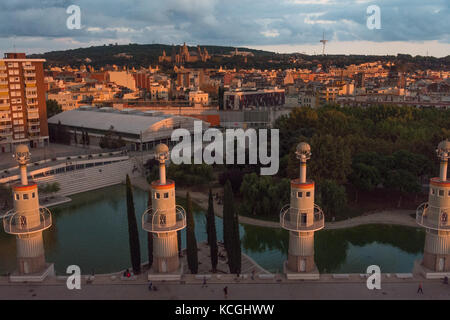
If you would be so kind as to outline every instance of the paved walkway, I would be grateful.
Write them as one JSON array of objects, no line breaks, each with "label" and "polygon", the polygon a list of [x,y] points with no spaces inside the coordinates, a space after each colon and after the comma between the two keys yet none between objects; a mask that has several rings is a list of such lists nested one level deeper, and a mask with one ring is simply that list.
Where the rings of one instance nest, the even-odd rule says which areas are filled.
[{"label": "paved walkway", "polygon": [[[417,227],[416,220],[409,215],[416,212],[413,210],[386,210],[382,211],[363,214],[363,215],[345,220],[334,222],[325,222],[325,229],[337,229],[353,227],[366,224],[388,224],[408,226],[413,227]],[[177,196],[185,197],[188,190],[192,198],[199,206],[206,210],[208,206],[208,193],[192,191],[186,188],[177,187],[176,192]],[[264,227],[276,228],[280,228],[279,222],[269,221],[239,215],[239,221],[240,223]],[[149,190],[149,185],[144,178],[140,177],[136,178],[133,178],[132,182],[135,186],[145,190]],[[223,215],[223,206],[214,201],[214,209],[217,216],[222,217]],[[213,190],[213,192],[219,192],[223,191],[218,189],[217,190]]]},{"label": "paved walkway", "polygon": [[429,300],[450,299],[450,285],[444,285],[439,280],[423,282],[423,295],[417,293],[419,280],[411,281],[406,281],[399,282],[391,282],[381,283],[381,290],[368,290],[364,281],[358,282],[303,282],[281,283],[276,282],[268,283],[230,283],[226,284],[219,283],[207,283],[207,288],[202,288],[202,282],[181,284],[178,282],[168,283],[152,282],[159,290],[149,292],[147,283],[95,284],[88,284],[82,283],[81,290],[67,290],[65,283],[48,285],[44,284],[0,284],[0,300],[27,299],[31,300],[48,299],[54,300],[71,299],[85,299],[89,300],[110,299],[124,300],[129,299],[150,300],[154,299],[175,300],[224,300],[223,289],[225,285],[228,287],[228,300],[264,300],[268,299],[279,300],[284,299],[288,300],[311,299],[333,299],[337,300],[350,299],[368,300],[406,299]]}]

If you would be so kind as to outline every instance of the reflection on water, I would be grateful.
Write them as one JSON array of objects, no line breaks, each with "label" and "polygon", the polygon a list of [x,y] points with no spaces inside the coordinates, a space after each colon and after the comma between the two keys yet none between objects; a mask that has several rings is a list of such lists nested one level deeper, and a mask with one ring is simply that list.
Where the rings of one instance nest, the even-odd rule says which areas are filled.
[{"label": "reflection on water", "polygon": [[[54,262],[57,273],[64,273],[68,265],[75,264],[80,266],[83,273],[107,273],[124,269],[130,266],[125,193],[125,185],[119,185],[72,196],[72,202],[53,208],[53,226],[44,232],[44,237],[47,261]],[[383,272],[411,272],[414,260],[421,257],[424,243],[424,232],[420,229],[399,226],[377,225],[367,225],[348,229],[320,231],[316,233],[315,242],[316,262],[320,272],[363,273],[370,264],[378,264]],[[240,225],[241,244],[244,252],[269,271],[281,272],[283,261],[287,259],[288,245],[288,232],[281,229],[265,228],[247,225]],[[15,238],[0,231],[0,273],[10,272],[15,269]],[[206,220],[204,211],[199,206],[194,206],[195,216],[195,228],[197,241],[206,241]],[[137,220],[140,227],[141,216],[147,205],[147,193],[139,189],[134,189],[134,197]],[[139,227],[142,261],[147,261],[147,234]],[[216,217],[216,226],[218,242],[223,240],[223,230],[222,219]],[[182,247],[185,247],[185,230],[182,234]],[[185,199],[178,199],[178,203],[185,206]]]}]

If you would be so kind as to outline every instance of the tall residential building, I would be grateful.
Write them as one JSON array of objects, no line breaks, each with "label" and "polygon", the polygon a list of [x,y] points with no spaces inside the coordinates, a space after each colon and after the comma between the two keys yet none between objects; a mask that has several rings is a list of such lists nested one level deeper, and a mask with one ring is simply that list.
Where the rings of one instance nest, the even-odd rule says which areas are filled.
[{"label": "tall residential building", "polygon": [[45,59],[27,59],[25,53],[5,53],[4,59],[0,59],[0,152],[13,152],[15,144],[26,144],[32,147],[42,146],[49,142],[46,108],[44,76],[43,64]]}]

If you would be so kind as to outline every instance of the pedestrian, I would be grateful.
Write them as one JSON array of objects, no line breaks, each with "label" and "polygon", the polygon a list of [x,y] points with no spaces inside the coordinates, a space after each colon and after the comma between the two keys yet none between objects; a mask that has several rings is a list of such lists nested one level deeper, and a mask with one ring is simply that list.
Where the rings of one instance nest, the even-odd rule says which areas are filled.
[{"label": "pedestrian", "polygon": [[207,276],[203,277],[203,281],[202,288],[205,287],[207,287],[206,282],[206,277]]},{"label": "pedestrian", "polygon": [[448,285],[448,276],[445,276],[444,279],[443,283]]},{"label": "pedestrian", "polygon": [[420,292],[422,295],[423,293],[422,283],[420,281],[417,292],[418,294]]},{"label": "pedestrian", "polygon": [[224,295],[225,299],[227,298],[228,294],[228,288],[226,285],[223,290],[224,291]]},{"label": "pedestrian", "polygon": [[251,279],[254,280],[255,280],[255,270],[252,270]]}]

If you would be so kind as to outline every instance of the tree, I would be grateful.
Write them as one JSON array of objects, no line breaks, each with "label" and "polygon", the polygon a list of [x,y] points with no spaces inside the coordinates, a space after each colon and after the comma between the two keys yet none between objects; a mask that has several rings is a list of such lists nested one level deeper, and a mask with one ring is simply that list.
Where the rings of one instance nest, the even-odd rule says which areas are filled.
[{"label": "tree", "polygon": [[241,268],[241,259],[240,240],[239,231],[238,216],[234,206],[234,202],[233,193],[230,181],[225,184],[224,193],[223,220],[223,224],[224,244],[227,254],[228,262],[230,273],[239,273]]},{"label": "tree", "polygon": [[195,225],[192,207],[192,203],[191,198],[188,191],[186,196],[187,200],[187,206],[186,211],[187,219],[186,238],[187,250],[187,254],[188,266],[192,274],[198,274],[198,252],[196,239],[195,234]]},{"label": "tree", "polygon": [[129,238],[129,242],[131,259],[133,271],[135,274],[139,274],[141,271],[141,266],[140,245],[137,225],[134,204],[133,197],[132,188],[129,176],[127,173],[126,178],[126,185],[127,207],[128,228]]},{"label": "tree", "polygon": [[[153,262],[153,233],[149,232],[147,234],[147,241],[148,249],[147,247],[148,255],[148,268],[149,270],[152,266]],[[152,208],[152,194],[150,190],[149,189],[148,196],[148,205],[147,203],[148,208]]]},{"label": "tree", "polygon": [[346,193],[345,188],[337,183],[335,180],[325,179],[318,182],[319,192],[319,202],[326,216],[332,216],[332,217],[344,215],[347,207],[347,197]]},{"label": "tree", "polygon": [[49,99],[51,100],[47,100],[46,105],[47,114],[47,118],[49,118],[63,111],[61,105],[60,106],[56,100]]},{"label": "tree", "polygon": [[213,272],[216,272],[217,268],[218,258],[218,252],[217,239],[215,221],[214,205],[213,198],[212,190],[210,188],[209,192],[208,209],[206,218],[207,222],[208,243],[210,247],[210,253],[212,269]]}]

